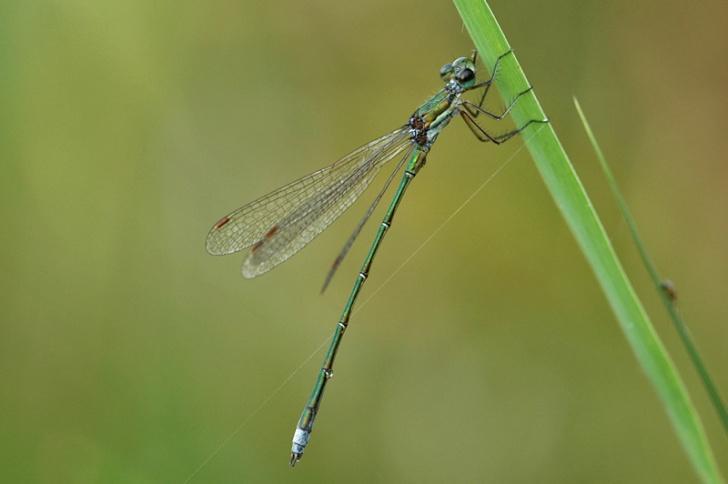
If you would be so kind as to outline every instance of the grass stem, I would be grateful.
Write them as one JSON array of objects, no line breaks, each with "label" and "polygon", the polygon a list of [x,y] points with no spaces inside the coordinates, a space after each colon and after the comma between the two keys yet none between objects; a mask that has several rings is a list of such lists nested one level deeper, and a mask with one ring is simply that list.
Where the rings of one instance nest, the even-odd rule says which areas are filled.
[{"label": "grass stem", "polygon": [[[690,399],[684,384],[625,273],[590,200],[551,124],[530,128],[525,133],[526,144],[547,187],[593,271],[638,361],[655,388],[682,445],[701,480],[707,483],[723,482],[699,417]],[[483,0],[454,0],[455,5],[485,65],[491,66],[499,55],[511,49],[489,5]],[[524,73],[515,56],[509,56],[509,60],[499,67],[499,89],[506,102],[529,85]],[[545,119],[545,115],[533,91],[518,103],[511,112],[517,126],[521,126],[533,119]],[[531,129],[538,129],[537,133],[529,136]]]},{"label": "grass stem", "polygon": [[640,257],[677,332],[695,368],[722,423],[724,430],[728,436],[728,412],[716,386],[713,381],[694,342],[692,335],[676,306],[676,295],[671,283],[665,279],[661,278],[653,261],[648,252],[644,243],[640,237],[636,222],[631,212],[591,128],[577,99],[574,99],[575,106],[580,117],[587,135],[591,143],[611,191],[617,202],[620,211],[628,226],[632,239],[638,250]]}]

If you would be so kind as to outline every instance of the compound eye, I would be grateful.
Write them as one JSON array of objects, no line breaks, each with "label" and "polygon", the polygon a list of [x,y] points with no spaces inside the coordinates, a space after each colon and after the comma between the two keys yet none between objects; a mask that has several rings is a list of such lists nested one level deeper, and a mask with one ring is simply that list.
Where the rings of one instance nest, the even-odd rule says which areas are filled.
[{"label": "compound eye", "polygon": [[462,83],[466,83],[475,79],[475,74],[473,70],[468,68],[465,68],[457,74],[456,78],[457,78],[458,82]]},{"label": "compound eye", "polygon": [[449,75],[452,71],[452,64],[447,64],[443,65],[440,70],[440,76],[444,78],[445,76]]}]

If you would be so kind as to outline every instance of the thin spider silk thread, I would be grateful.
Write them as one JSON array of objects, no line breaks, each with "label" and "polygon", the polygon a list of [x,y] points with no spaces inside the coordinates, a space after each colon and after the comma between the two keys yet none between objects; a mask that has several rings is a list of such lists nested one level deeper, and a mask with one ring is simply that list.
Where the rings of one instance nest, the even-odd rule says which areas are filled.
[{"label": "thin spider silk thread", "polygon": [[359,313],[384,287],[437,235],[444,229],[446,225],[450,222],[498,175],[508,166],[523,149],[528,141],[539,133],[543,126],[540,126],[531,136],[527,137],[521,145],[479,186],[469,195],[461,205],[457,208],[399,265],[376,289],[372,291],[371,295],[360,304],[359,307],[352,312],[352,316]]},{"label": "thin spider silk thread", "polygon": [[308,356],[261,402],[236,428],[233,432],[220,443],[217,447],[189,476],[183,483],[188,484],[206,465],[216,457],[219,453],[234,437],[238,435],[247,424],[274,399],[287,384],[292,380],[294,376],[316,356],[324,347],[329,342],[327,338]]},{"label": "thin spider silk thread", "polygon": [[[352,315],[357,314],[417,255],[435,237],[490,183],[508,166],[523,149],[528,141],[542,130],[541,126],[534,134],[529,137],[480,185],[469,195],[461,205],[457,208],[401,263],[352,313]],[[327,336],[317,348],[308,356],[259,404],[236,428],[232,433],[221,442],[218,446],[190,475],[184,482],[184,484],[190,483],[194,477],[212,461],[232,439],[236,437],[250,421],[272,401],[303,367],[307,365],[329,342],[331,336]]]},{"label": "thin spider silk thread", "polygon": [[523,148],[526,144],[523,144],[504,162],[477,188],[472,193],[461,205],[457,208],[403,261],[370,295],[367,299],[362,302],[358,309],[354,310],[352,314],[356,314],[380,292],[384,287],[436,236],[444,229],[446,225],[454,219],[482,190],[502,171],[506,168],[515,157]]}]

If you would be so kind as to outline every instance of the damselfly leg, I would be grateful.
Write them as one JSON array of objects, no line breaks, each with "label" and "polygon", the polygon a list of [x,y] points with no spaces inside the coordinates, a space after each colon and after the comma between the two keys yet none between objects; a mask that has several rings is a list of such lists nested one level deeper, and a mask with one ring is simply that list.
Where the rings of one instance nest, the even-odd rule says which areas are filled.
[{"label": "damselfly leg", "polygon": [[508,115],[521,96],[525,95],[533,89],[530,85],[526,90],[522,91],[515,96],[504,110],[500,114],[496,114],[484,109],[481,105],[477,105],[469,101],[465,100],[463,102],[463,106],[468,113],[475,119],[481,113],[495,120],[501,120]]},{"label": "damselfly leg", "polygon": [[[522,126],[513,130],[497,135],[492,135],[479,124],[475,119],[481,114],[487,116],[492,119],[499,121],[507,117],[520,98],[533,90],[532,85],[520,92],[512,99],[501,113],[497,114],[484,108],[483,105],[491,86],[495,83],[500,63],[507,56],[513,54],[512,48],[499,56],[495,62],[489,79],[473,86],[470,90],[482,89],[483,91],[477,104],[467,100],[463,99],[462,105],[463,109],[459,112],[468,127],[480,142],[492,142],[496,144],[500,144],[508,140],[522,131],[530,125],[534,123],[549,123],[548,119],[540,120],[536,119],[532,119]],[[474,52],[471,58],[474,63],[477,59],[477,51]]]},{"label": "damselfly leg", "polygon": [[[512,49],[499,56],[494,63],[490,78],[473,86],[472,90],[483,88],[479,102],[476,105],[481,108],[492,84],[494,84],[496,80],[500,64],[502,60],[509,55],[514,53]],[[471,58],[473,63],[476,64],[477,58],[477,50],[474,50]],[[474,118],[478,116],[478,114],[473,114]]]},{"label": "damselfly leg", "polygon": [[522,126],[516,129],[497,135],[492,135],[479,125],[467,112],[464,111],[460,113],[465,123],[470,129],[479,141],[484,142],[492,142],[498,145],[503,143],[521,132],[533,123],[544,124],[549,122],[548,118],[543,120],[535,119],[530,120]]}]

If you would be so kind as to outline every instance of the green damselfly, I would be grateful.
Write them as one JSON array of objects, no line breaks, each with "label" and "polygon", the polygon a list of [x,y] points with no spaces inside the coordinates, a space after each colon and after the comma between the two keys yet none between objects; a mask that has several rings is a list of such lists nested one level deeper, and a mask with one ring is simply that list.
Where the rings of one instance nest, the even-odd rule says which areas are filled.
[{"label": "green damselfly", "polygon": [[[398,160],[390,175],[334,261],[326,277],[322,291],[326,288],[343,259],[398,173],[402,172],[402,176],[359,272],[337,325],[312,392],[299,420],[294,434],[290,462],[292,466],[302,457],[318,413],[326,384],[333,375],[334,360],[359,293],[370,272],[372,262],[408,186],[425,163],[427,154],[446,125],[458,114],[480,141],[499,144],[508,140],[533,123],[547,123],[549,120],[531,120],[522,126],[499,135],[491,135],[477,123],[476,118],[481,114],[499,121],[508,114],[519,98],[531,91],[531,86],[517,94],[500,114],[493,113],[483,107],[484,100],[495,80],[499,65],[512,51],[497,57],[488,79],[478,83],[476,77],[476,51],[469,57],[461,57],[441,67],[440,74],[445,86],[421,105],[403,126],[360,147],[331,165],[282,187],[230,213],[214,224],[207,237],[206,246],[209,253],[215,255],[231,254],[250,247],[250,253],[242,265],[242,274],[247,278],[253,278],[270,270],[296,253],[340,216],[367,188],[382,166],[394,159]],[[464,92],[482,90],[478,103],[463,98]]]}]

